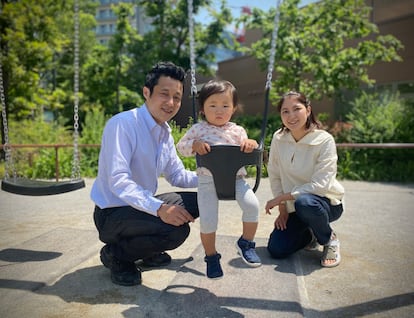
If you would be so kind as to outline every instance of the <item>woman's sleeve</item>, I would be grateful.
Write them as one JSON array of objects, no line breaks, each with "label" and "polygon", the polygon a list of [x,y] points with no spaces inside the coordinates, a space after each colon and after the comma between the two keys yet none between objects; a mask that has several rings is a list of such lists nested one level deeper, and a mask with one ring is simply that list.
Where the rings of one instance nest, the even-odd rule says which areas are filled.
[{"label": "woman's sleeve", "polygon": [[275,133],[273,136],[269,152],[269,159],[268,166],[267,171],[268,169],[268,175],[272,193],[274,197],[275,197],[283,193],[280,171],[277,140],[276,141]]}]

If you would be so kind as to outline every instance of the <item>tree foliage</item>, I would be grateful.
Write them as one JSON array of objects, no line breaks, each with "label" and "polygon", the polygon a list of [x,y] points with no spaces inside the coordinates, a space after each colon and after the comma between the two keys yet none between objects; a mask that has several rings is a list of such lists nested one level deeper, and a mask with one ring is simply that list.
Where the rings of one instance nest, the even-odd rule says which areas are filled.
[{"label": "tree foliage", "polygon": [[[187,1],[137,1],[132,3],[141,5],[149,18],[153,20],[152,30],[142,36],[131,26],[130,19],[135,13],[131,3],[118,3],[111,6],[117,17],[116,32],[107,46],[98,44],[94,34],[96,7],[98,3],[93,0],[79,1],[80,9],[80,100],[81,121],[87,111],[99,106],[105,113],[111,115],[123,110],[137,106],[143,102],[141,95],[145,75],[154,64],[161,60],[169,60],[189,69],[189,48],[187,6]],[[1,53],[0,57],[2,66],[7,108],[7,112],[15,121],[42,116],[43,109],[52,110],[61,118],[63,123],[70,125],[73,121],[74,35],[74,0],[31,0],[11,1],[3,0],[0,17]],[[214,57],[206,52],[209,46],[219,43],[226,44],[221,35],[225,25],[231,21],[230,10],[222,4],[220,12],[211,11],[214,20],[208,24],[195,23],[195,31],[198,71],[205,74],[211,72],[209,66]],[[194,0],[194,15],[202,8],[210,8],[212,0]]]},{"label": "tree foliage", "polygon": [[[128,4],[112,5],[113,9],[118,18],[115,34],[107,47],[96,45],[85,62],[84,71],[88,81],[84,84],[86,102],[92,107],[99,105],[103,106],[105,114],[114,114],[122,110],[135,107],[143,102],[141,95],[146,73],[158,60],[171,61],[187,69],[190,65],[188,11],[186,0],[172,1],[165,0],[147,1],[135,1],[144,10],[147,17],[151,22],[151,28],[145,34],[138,34],[135,29],[131,26],[128,18],[132,15],[132,6]],[[211,11],[213,18],[210,24],[194,23],[197,63],[198,72],[205,74],[211,74],[210,64],[215,60],[213,55],[207,53],[210,46],[218,44],[229,45],[221,35],[227,23],[231,21],[230,11],[223,3],[219,12]],[[212,4],[212,0],[194,0],[193,5],[194,16],[203,8],[207,8]]]},{"label": "tree foliage", "polygon": [[[412,133],[414,126],[413,116],[414,112],[413,103],[402,99],[398,95],[387,92],[378,93],[374,92],[370,93],[362,92],[349,106],[350,110],[347,116],[348,128],[338,131],[335,135],[335,139],[339,142],[364,143],[412,143],[414,139]],[[340,149],[338,153],[339,159],[338,172],[342,178],[375,181],[414,181],[414,149]]]},{"label": "tree foliage", "polygon": [[[33,0],[7,1],[3,0],[0,17],[1,49],[1,60],[8,115],[12,114],[17,120],[37,115],[45,108],[52,110],[62,110],[67,107],[72,97],[73,87],[73,0],[68,1],[60,0]],[[87,49],[92,34],[90,30],[94,21],[88,13],[93,12],[94,8],[90,2],[82,6],[82,21],[81,40],[82,48]]]},{"label": "tree foliage", "polygon": [[[314,99],[320,99],[324,96],[333,97],[340,97],[344,90],[359,90],[362,84],[373,84],[368,75],[368,67],[379,61],[401,61],[397,53],[402,46],[398,39],[390,35],[378,35],[378,27],[370,21],[369,16],[371,8],[365,5],[365,0],[322,0],[299,9],[299,0],[286,0],[281,4],[275,66],[276,76],[274,83],[279,93],[293,89],[297,91],[305,91]],[[263,37],[246,50],[258,59],[264,67],[268,61],[271,34],[274,27],[273,23],[275,14],[274,9],[266,13],[254,8],[251,17],[243,17],[251,28],[260,28],[263,32]]]},{"label": "tree foliage", "polygon": [[83,68],[85,77],[84,85],[85,103],[93,108],[102,106],[105,113],[110,114],[115,114],[127,108],[134,107],[143,101],[135,85],[136,76],[129,74],[129,69],[133,68],[134,60],[130,53],[132,44],[143,40],[142,38],[132,26],[129,20],[134,13],[133,5],[129,3],[121,3],[111,6],[117,18],[116,31],[106,47],[98,44],[94,46],[86,60]]},{"label": "tree foliage", "polygon": [[[143,40],[137,43],[131,52],[135,59],[136,63],[134,67],[130,70],[135,73],[142,74],[142,80],[137,82],[142,84],[145,71],[156,62],[160,60],[166,60],[171,61],[189,70],[190,65],[189,29],[187,0],[179,0],[175,1],[161,0],[152,1],[142,0],[137,2],[145,9],[146,15],[152,20],[152,29],[143,36]],[[209,48],[213,45],[223,45],[228,48],[229,44],[223,37],[222,34],[226,25],[232,21],[231,12],[223,0],[219,11],[214,11],[212,7],[213,0],[193,0],[193,11],[194,17],[202,9],[208,9],[212,19],[210,23],[194,21],[194,34],[197,72],[205,75],[212,74],[213,70],[209,67],[214,60],[214,56],[209,52]]]}]

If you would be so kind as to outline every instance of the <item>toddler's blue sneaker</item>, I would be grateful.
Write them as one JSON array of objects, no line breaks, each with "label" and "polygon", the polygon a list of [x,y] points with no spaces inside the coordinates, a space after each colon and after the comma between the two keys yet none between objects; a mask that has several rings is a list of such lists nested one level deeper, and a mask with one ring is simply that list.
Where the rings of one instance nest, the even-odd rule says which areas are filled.
[{"label": "toddler's blue sneaker", "polygon": [[240,237],[238,241],[236,243],[236,247],[240,256],[241,256],[244,262],[248,265],[252,267],[258,267],[262,265],[260,257],[256,254],[255,247],[255,242],[246,240],[241,237]]},{"label": "toddler's blue sneaker", "polygon": [[207,277],[211,279],[219,279],[223,277],[223,273],[220,262],[221,256],[219,253],[214,254],[216,255],[207,256],[206,255],[204,259],[207,264]]}]

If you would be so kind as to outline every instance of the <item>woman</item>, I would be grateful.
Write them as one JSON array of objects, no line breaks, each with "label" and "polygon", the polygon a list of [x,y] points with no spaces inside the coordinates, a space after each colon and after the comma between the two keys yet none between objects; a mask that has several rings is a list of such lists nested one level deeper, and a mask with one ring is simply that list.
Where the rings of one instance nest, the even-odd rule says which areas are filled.
[{"label": "woman", "polygon": [[274,133],[270,149],[268,171],[272,193],[274,198],[268,201],[265,207],[267,214],[271,214],[270,210],[278,205],[279,213],[274,223],[274,229],[270,236],[267,248],[273,258],[281,258],[286,257],[301,249],[316,249],[318,243],[323,245],[323,253],[320,266],[331,267],[338,266],[341,260],[339,239],[329,224],[342,216],[343,208],[344,187],[336,180],[337,168],[337,157],[335,141],[331,135],[321,128],[321,124],[316,120],[312,110],[310,101],[301,93],[289,92],[280,99],[277,107],[282,119],[282,127]]}]

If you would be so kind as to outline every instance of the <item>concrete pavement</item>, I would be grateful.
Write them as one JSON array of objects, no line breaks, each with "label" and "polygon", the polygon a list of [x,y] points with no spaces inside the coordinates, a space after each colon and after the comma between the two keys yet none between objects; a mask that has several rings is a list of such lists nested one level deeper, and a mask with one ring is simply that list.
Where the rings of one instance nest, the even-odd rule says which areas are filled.
[{"label": "concrete pavement", "polygon": [[[257,249],[264,263],[260,268],[247,268],[236,254],[234,243],[241,234],[241,213],[235,201],[221,201],[217,247],[222,256],[224,278],[217,281],[208,280],[204,274],[203,250],[200,244],[198,220],[193,224],[190,236],[182,246],[170,253],[173,258],[172,265],[158,269],[144,269],[142,286],[122,287],[111,283],[108,270],[101,265],[99,258],[100,243],[92,219],[93,204],[88,197],[93,179],[87,179],[85,189],[59,195],[37,197],[21,196],[0,191],[0,317],[243,317],[414,317],[414,185],[342,181],[346,191],[346,210],[341,219],[333,224],[341,242],[342,262],[340,266],[330,269],[321,268],[319,264],[320,252],[300,252],[285,260],[274,260],[269,257],[265,248],[268,236],[272,228],[275,215],[269,216],[262,212],[257,237]],[[267,178],[261,180],[257,194],[262,207],[271,196]],[[160,193],[172,189],[160,178]]]}]

